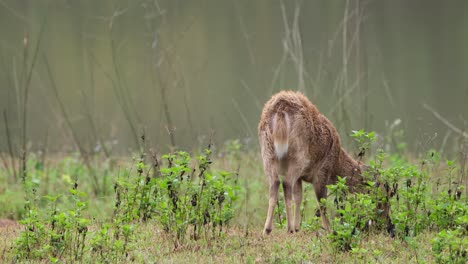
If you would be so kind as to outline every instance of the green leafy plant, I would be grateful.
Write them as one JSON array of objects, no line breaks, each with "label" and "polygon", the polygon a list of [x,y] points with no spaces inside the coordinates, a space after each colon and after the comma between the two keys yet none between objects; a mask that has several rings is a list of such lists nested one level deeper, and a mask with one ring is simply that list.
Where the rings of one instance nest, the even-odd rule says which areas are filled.
[{"label": "green leafy plant", "polygon": [[233,202],[238,199],[237,191],[237,187],[231,173],[221,171],[213,173],[209,170],[212,162],[210,158],[211,152],[208,148],[204,154],[196,158],[198,164],[197,169],[188,167],[193,159],[185,152],[179,152],[169,155],[164,155],[162,158],[167,160],[168,166],[161,169],[161,177],[155,179],[154,182],[157,190],[155,200],[155,210],[156,220],[162,225],[164,230],[172,235],[175,247],[177,247],[185,241],[189,227],[192,231],[191,238],[197,239],[203,235],[207,238],[213,237],[216,234],[221,234],[225,225],[233,218]]},{"label": "green leafy plant", "polygon": [[431,240],[432,247],[432,251],[437,263],[466,263],[467,255],[468,242],[466,224],[467,226],[467,218],[465,214],[465,220],[458,220],[464,222],[465,228],[459,226],[458,228],[454,229],[443,230],[438,233],[436,237]]},{"label": "green leafy plant", "polygon": [[158,169],[157,159],[149,169],[144,161],[144,154],[134,161],[136,165],[125,172],[124,176],[117,179],[114,185],[115,198],[114,201],[114,212],[110,221],[101,223],[99,231],[95,233],[90,242],[91,252],[102,262],[115,262],[123,258],[129,258],[134,248],[136,224],[137,221],[148,221],[152,216],[154,204],[154,198],[152,198],[154,190],[151,179],[153,169]]},{"label": "green leafy plant", "polygon": [[427,175],[419,170],[414,166],[409,166],[405,167],[392,167],[385,171],[384,174],[391,186],[395,186],[393,191],[396,193],[394,203],[392,203],[392,220],[395,225],[395,231],[397,235],[403,238],[409,236],[414,236],[424,229],[428,224],[426,200],[427,196]]},{"label": "green leafy plant", "polygon": [[374,219],[374,215],[376,204],[369,194],[357,193],[349,193],[345,178],[339,177],[336,184],[327,186],[331,195],[335,197],[334,202],[337,208],[336,212],[338,215],[333,218],[331,225],[333,231],[328,236],[334,248],[341,251],[348,251],[356,247],[361,237],[361,232],[367,228],[369,221]]},{"label": "green leafy plant", "polygon": [[357,142],[359,149],[358,158],[362,158],[370,148],[372,143],[376,140],[376,136],[375,132],[366,132],[362,129],[357,131],[352,131],[351,137]]},{"label": "green leafy plant", "polygon": [[464,216],[468,214],[468,210],[465,202],[460,197],[464,186],[460,186],[455,194],[450,194],[447,192],[442,192],[437,195],[436,199],[431,199],[428,203],[428,207],[430,210],[429,216],[432,228],[443,229],[453,228],[457,225],[455,220],[460,217]]},{"label": "green leafy plant", "polygon": [[15,254],[18,259],[48,259],[53,262],[65,256],[75,260],[81,260],[84,254],[85,242],[88,232],[89,219],[82,216],[87,207],[87,203],[82,200],[86,195],[84,192],[79,191],[76,181],[72,188],[70,188],[67,198],[71,200],[73,205],[69,210],[62,210],[57,207],[57,202],[61,196],[44,196],[49,208],[45,215],[40,214],[37,205],[37,199],[31,200],[27,200],[25,205],[27,213],[26,217],[20,222],[25,228],[18,237],[15,242]]},{"label": "green leafy plant", "polygon": [[[136,175],[132,177],[130,171],[116,182],[114,190],[116,194],[114,216],[112,225],[103,225],[102,230],[92,244],[101,251],[112,252],[116,241],[105,236],[123,237],[123,249],[125,250],[126,242],[131,235],[127,235],[133,228],[132,221],[146,221],[154,219],[171,238],[176,248],[184,244],[187,238],[197,239],[203,236],[207,239],[223,233],[223,228],[234,215],[233,202],[238,199],[236,181],[231,174],[223,171],[215,172],[209,170],[212,162],[210,158],[211,150],[207,148],[203,155],[193,158],[186,152],[180,151],[172,154],[162,155],[161,168],[158,161],[148,168],[142,157],[136,163]],[[157,173],[151,173],[151,170],[157,170]],[[191,166],[196,163],[196,167]]]}]

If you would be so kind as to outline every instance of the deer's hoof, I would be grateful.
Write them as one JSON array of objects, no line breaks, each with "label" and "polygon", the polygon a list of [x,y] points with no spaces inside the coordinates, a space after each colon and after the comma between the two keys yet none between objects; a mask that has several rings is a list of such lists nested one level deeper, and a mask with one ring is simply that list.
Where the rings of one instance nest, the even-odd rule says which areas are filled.
[{"label": "deer's hoof", "polygon": [[266,228],[265,230],[264,228],[263,235],[265,236],[270,234],[272,230],[271,228]]}]

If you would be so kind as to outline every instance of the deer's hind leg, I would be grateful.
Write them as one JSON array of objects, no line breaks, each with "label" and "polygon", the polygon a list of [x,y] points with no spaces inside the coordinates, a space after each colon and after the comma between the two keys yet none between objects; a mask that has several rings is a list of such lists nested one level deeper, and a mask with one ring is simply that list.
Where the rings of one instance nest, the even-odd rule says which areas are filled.
[{"label": "deer's hind leg", "polygon": [[[302,171],[301,167],[295,164],[288,164],[287,173],[283,180],[283,189],[284,193],[286,214],[288,226],[287,233],[292,233],[296,230],[295,220],[298,226],[300,219],[294,218],[292,210],[293,196],[294,194],[294,200],[298,202],[296,207],[296,212],[300,211],[297,208],[300,208],[300,204],[302,199],[302,186],[300,182],[300,176]],[[300,215],[298,212],[296,217]],[[297,190],[300,189],[300,191]]]},{"label": "deer's hind leg", "polygon": [[302,181],[300,178],[294,185],[293,190],[293,195],[295,206],[294,226],[295,232],[298,232],[300,228],[301,217],[300,212],[301,204],[303,196]]},{"label": "deer's hind leg", "polygon": [[325,204],[321,202],[322,199],[326,199],[327,197],[327,191],[326,184],[324,183],[315,183],[314,185],[314,189],[318,203],[321,217],[324,229],[329,232],[330,230],[330,226],[328,218],[326,213],[326,209]]},{"label": "deer's hind leg", "polygon": [[271,163],[265,162],[264,165],[265,172],[269,180],[269,202],[266,221],[264,227],[263,234],[266,235],[270,234],[272,230],[273,222],[274,209],[276,205],[278,198],[278,191],[280,183],[279,179],[278,172],[276,165]]}]

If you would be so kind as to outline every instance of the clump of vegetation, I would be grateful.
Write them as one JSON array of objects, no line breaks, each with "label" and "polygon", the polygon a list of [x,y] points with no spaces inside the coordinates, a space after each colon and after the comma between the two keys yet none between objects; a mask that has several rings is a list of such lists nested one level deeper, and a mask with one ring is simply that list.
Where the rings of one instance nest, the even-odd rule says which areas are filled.
[{"label": "clump of vegetation", "polygon": [[173,154],[161,156],[167,162],[167,166],[160,169],[160,177],[145,180],[146,187],[142,188],[146,190],[141,196],[140,204],[137,211],[144,218],[154,218],[171,237],[176,248],[183,244],[188,235],[188,230],[192,234],[188,237],[196,240],[200,238],[210,239],[223,233],[223,229],[234,216],[233,202],[238,199],[238,189],[236,179],[232,178],[233,174],[223,171],[215,172],[209,170],[212,162],[210,158],[211,150],[207,149],[204,153],[196,158],[197,168],[190,167],[193,160],[188,153],[180,151]]},{"label": "clump of vegetation", "polygon": [[[72,260],[78,260],[82,258],[84,251],[85,241],[87,237],[90,220],[83,216],[83,213],[86,209],[87,203],[81,199],[86,197],[85,193],[78,190],[78,185],[76,181],[65,198],[59,195],[53,196],[48,195],[44,197],[48,205],[46,212],[41,214],[41,209],[38,205],[39,198],[36,193],[34,184],[26,182],[26,188],[32,188],[27,192],[28,196],[25,205],[26,217],[19,222],[24,226],[24,230],[15,241],[15,254],[18,259],[48,259],[53,262],[65,256]],[[74,205],[66,210],[62,210],[56,206],[59,198],[70,199]]]},{"label": "clump of vegetation", "polygon": [[[461,183],[454,180],[456,174],[460,169],[455,166],[453,161],[447,161],[446,178],[438,178],[435,193],[430,187],[432,182],[431,173],[439,163],[440,155],[431,149],[420,162],[419,167],[399,159],[395,162],[386,160],[389,156],[382,149],[378,149],[377,153],[369,163],[369,169],[364,175],[368,181],[368,193],[360,194],[350,194],[346,185],[346,178],[340,178],[336,184],[328,186],[329,192],[333,196],[336,207],[336,215],[332,222],[333,232],[328,235],[332,245],[336,250],[360,252],[359,243],[362,238],[362,233],[370,230],[369,224],[376,226],[375,230],[387,230],[392,237],[396,237],[410,244],[415,242],[411,239],[428,230],[434,230],[440,232],[432,241],[434,255],[438,261],[456,263],[461,256],[466,256],[466,252],[463,248],[467,242],[465,237],[467,228],[466,221],[467,208],[466,201],[462,196],[464,188]],[[353,136],[359,144],[360,153],[365,153],[375,139],[374,133],[367,133],[363,131],[354,131]],[[378,204],[388,201],[391,209],[387,220],[379,218]]]},{"label": "clump of vegetation", "polygon": [[468,234],[467,230],[468,224],[468,218],[466,214],[457,218],[456,223],[457,227],[454,229],[444,229],[438,233],[436,237],[431,240],[432,248],[435,258],[438,263],[466,263],[468,244]]},{"label": "clump of vegetation", "polygon": [[[135,240],[138,223],[151,221],[160,225],[172,240],[174,247],[179,247],[188,239],[204,239],[208,240],[221,235],[227,230],[227,225],[234,215],[234,203],[238,197],[237,179],[230,173],[222,171],[216,172],[211,169],[211,150],[207,149],[204,153],[194,159],[187,152],[179,152],[162,156],[161,167],[157,159],[150,167],[145,163],[143,154],[136,162],[136,166],[126,171],[122,177],[117,177],[114,185],[115,197],[113,202],[115,211],[109,219],[98,220],[86,218],[88,205],[86,193],[79,190],[76,179],[66,195],[60,195],[40,197],[37,193],[38,184],[27,178],[25,182],[26,197],[24,218],[19,222],[25,227],[14,243],[14,253],[17,260],[36,259],[45,259],[55,263],[60,260],[73,261],[82,261],[86,251],[95,259],[101,262],[113,262],[124,259],[133,260],[132,252],[135,248]],[[49,209],[42,213],[42,203]],[[72,205],[65,208],[58,206],[59,204]],[[69,203],[59,203],[60,200],[69,200]],[[97,231],[89,231],[97,227]]]},{"label": "clump of vegetation", "polygon": [[331,226],[333,230],[328,236],[333,247],[339,250],[348,251],[356,247],[361,238],[361,232],[368,227],[368,222],[376,220],[375,214],[376,204],[375,200],[368,194],[360,193],[349,194],[348,187],[346,184],[346,179],[339,177],[339,178],[336,184],[327,186],[331,194],[335,197],[334,202],[337,208],[336,213],[337,211],[338,216],[334,217]]},{"label": "clump of vegetation", "polygon": [[352,131],[351,137],[355,140],[358,145],[359,151],[358,158],[362,158],[370,148],[372,143],[376,140],[376,137],[375,132],[366,132],[362,129],[357,131]]},{"label": "clump of vegetation", "polygon": [[[95,163],[96,173],[106,179],[98,196],[94,191],[93,183],[87,182],[86,168],[75,154],[49,164],[41,162],[34,154],[30,155],[24,184],[8,185],[9,192],[0,194],[0,201],[6,204],[12,193],[17,197],[25,196],[23,208],[18,207],[19,202],[1,210],[9,210],[8,216],[21,218],[22,229],[7,245],[12,248],[0,261],[109,262],[154,260],[161,261],[158,255],[171,256],[171,260],[188,261],[177,257],[187,255],[201,257],[221,252],[228,259],[249,261],[310,260],[321,261],[324,254],[329,261],[348,261],[352,258],[385,261],[388,247],[398,256],[399,261],[420,261],[423,254],[425,260],[441,263],[464,263],[466,256],[468,223],[465,190],[462,183],[463,165],[450,160],[443,163],[440,154],[432,149],[415,162],[403,155],[385,152],[382,147],[374,150],[376,135],[359,130],[354,135],[358,144],[359,153],[366,153],[368,168],[364,175],[367,184],[363,193],[349,193],[345,178],[340,178],[336,184],[328,186],[330,197],[327,201],[332,231],[325,236],[316,235],[322,227],[311,185],[305,185],[303,203],[301,207],[302,231],[289,237],[278,231],[267,239],[258,239],[264,215],[265,180],[257,153],[244,150],[239,141],[229,141],[215,156],[210,148],[197,155],[179,151],[160,156],[141,154],[121,171],[117,162],[106,160]],[[284,228],[286,218],[281,197],[275,210],[274,224]],[[387,219],[381,217],[382,211],[379,205],[386,202],[390,203],[390,211]],[[8,176],[5,172],[0,171],[0,176]],[[217,168],[228,168],[232,173]],[[154,246],[149,241],[159,241]]]}]

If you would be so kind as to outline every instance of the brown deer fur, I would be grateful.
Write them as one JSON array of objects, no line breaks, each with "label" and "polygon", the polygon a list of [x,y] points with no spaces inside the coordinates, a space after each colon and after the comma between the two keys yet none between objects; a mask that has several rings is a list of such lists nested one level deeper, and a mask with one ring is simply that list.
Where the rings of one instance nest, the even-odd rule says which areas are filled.
[{"label": "brown deer fur", "polygon": [[[313,184],[316,195],[318,201],[327,197],[327,190],[326,185],[336,183],[337,176],[346,177],[347,183],[351,191],[363,183],[361,172],[360,163],[351,158],[341,146],[339,136],[334,126],[302,93],[290,91],[282,91],[273,96],[264,106],[258,128],[258,133],[265,172],[269,180],[269,204],[266,222],[264,228],[264,233],[269,234],[272,229],[272,223],[274,208],[277,202],[278,190],[280,184],[279,175],[284,175],[282,182],[285,200],[286,214],[288,225],[288,232],[298,231],[300,223],[300,206],[302,199],[302,180]],[[324,228],[330,230],[329,222],[326,216],[325,207],[319,206]],[[294,219],[292,213],[292,204],[293,200],[295,204]]]}]

